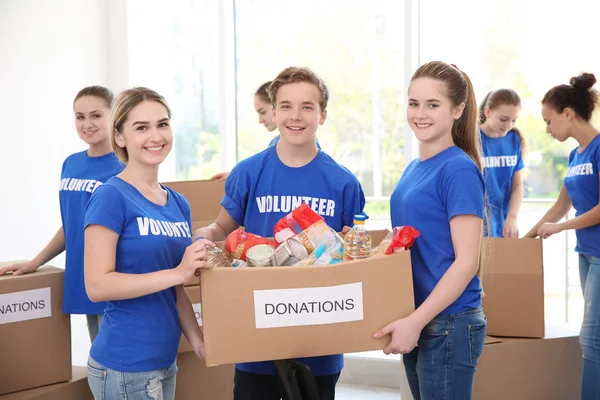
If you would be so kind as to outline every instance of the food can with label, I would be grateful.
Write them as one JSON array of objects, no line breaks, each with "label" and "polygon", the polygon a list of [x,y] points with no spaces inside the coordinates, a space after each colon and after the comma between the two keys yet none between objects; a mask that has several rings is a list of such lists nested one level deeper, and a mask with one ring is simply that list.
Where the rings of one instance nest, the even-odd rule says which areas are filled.
[{"label": "food can with label", "polygon": [[308,252],[302,242],[296,238],[289,238],[279,245],[275,251],[276,260],[278,266],[290,266],[302,260],[308,256]]},{"label": "food can with label", "polygon": [[276,266],[275,249],[273,246],[266,244],[260,244],[252,247],[247,250],[246,255],[247,267],[261,267]]}]

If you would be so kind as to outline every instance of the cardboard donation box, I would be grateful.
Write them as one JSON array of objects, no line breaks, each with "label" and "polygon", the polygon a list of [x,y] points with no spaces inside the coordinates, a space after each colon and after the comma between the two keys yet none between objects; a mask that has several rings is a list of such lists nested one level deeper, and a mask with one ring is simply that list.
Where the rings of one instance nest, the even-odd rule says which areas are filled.
[{"label": "cardboard donation box", "polygon": [[175,400],[233,400],[234,372],[235,368],[234,365],[226,365],[214,367],[206,367],[204,361],[200,359],[192,352],[188,352],[178,354],[177,361],[178,368]]},{"label": "cardboard donation box", "polygon": [[62,313],[64,270],[52,267],[42,267],[35,273],[17,276],[10,274],[0,277],[0,395],[69,380],[71,376],[71,333],[69,316]]},{"label": "cardboard donation box", "polygon": [[[196,180],[192,181],[164,182],[162,184],[174,190],[184,196],[190,205],[192,217],[192,232],[199,228],[207,226],[214,222],[218,216],[222,207],[221,206],[225,191],[224,187],[225,183],[224,181]],[[199,285],[199,278],[195,277],[185,283],[185,286]]]},{"label": "cardboard donation box", "polygon": [[162,182],[162,184],[174,190],[184,196],[188,201],[191,207],[192,221],[192,230],[209,225],[215,221],[221,209],[221,205],[225,192],[225,181],[193,180],[195,181]]},{"label": "cardboard donation box", "polygon": [[474,377],[473,399],[494,400],[530,400],[534,399],[555,400],[566,400],[579,399],[582,374],[582,357],[577,333],[563,328],[547,325],[545,337],[540,339],[512,338],[504,338],[488,337]]},{"label": "cardboard donation box", "polygon": [[[185,289],[187,295],[192,305],[196,319],[200,327],[202,327],[201,307],[200,300],[200,286],[186,286]],[[194,352],[190,344],[183,334],[182,334],[179,348],[178,352]]]},{"label": "cardboard donation box", "polygon": [[482,283],[484,292],[483,306],[487,319],[487,334],[491,336],[520,337],[540,338],[544,336],[544,286],[542,244],[542,239],[519,239],[487,238],[487,258],[484,266]]},{"label": "cardboard donation box", "polygon": [[[202,271],[201,288],[202,312],[207,365],[213,365],[337,354],[383,349],[389,342],[389,336],[375,340],[371,335],[390,322],[409,315],[414,309],[412,274],[409,250],[391,255],[330,265],[271,267],[221,268]],[[373,247],[381,241],[387,231],[371,231]]]},{"label": "cardboard donation box", "polygon": [[93,400],[93,396],[89,388],[87,377],[87,367],[72,366],[72,379],[66,382],[45,386],[23,391],[11,393],[0,397],[0,400]]}]

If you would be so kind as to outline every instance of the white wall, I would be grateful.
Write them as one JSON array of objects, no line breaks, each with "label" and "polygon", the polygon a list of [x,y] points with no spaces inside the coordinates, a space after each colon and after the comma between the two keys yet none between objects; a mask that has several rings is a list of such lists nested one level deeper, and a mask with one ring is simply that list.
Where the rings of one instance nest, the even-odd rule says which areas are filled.
[{"label": "white wall", "polygon": [[[0,141],[2,148],[0,154],[0,261],[31,258],[46,244],[60,225],[58,187],[62,162],[69,154],[86,148],[75,132],[71,101],[82,87],[95,84],[111,86],[111,62],[109,58],[109,14],[112,14],[111,3],[100,0],[1,0],[0,5]],[[64,258],[60,257],[53,263],[58,266],[64,266]],[[122,77],[112,77],[113,83]]]}]

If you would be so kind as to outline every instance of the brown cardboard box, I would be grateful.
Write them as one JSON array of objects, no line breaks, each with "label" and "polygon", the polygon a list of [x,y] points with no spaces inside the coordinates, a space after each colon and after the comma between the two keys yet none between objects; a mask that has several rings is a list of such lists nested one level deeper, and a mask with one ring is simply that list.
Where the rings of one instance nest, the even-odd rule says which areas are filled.
[{"label": "brown cardboard box", "polygon": [[93,396],[89,388],[87,377],[87,369],[84,367],[72,366],[72,378],[70,381],[37,388],[13,393],[2,396],[0,396],[0,400],[93,400]]},{"label": "brown cardboard box", "polygon": [[226,182],[222,181],[195,180],[193,181],[163,182],[163,185],[167,186],[184,196],[188,201],[191,207],[192,219],[192,229],[194,230],[208,225],[214,222],[219,214],[222,207],[221,205],[225,192],[224,187]]},{"label": "brown cardboard box", "polygon": [[[164,182],[163,185],[167,186],[184,196],[190,204],[192,217],[192,232],[199,228],[207,226],[214,222],[218,216],[222,207],[221,202],[224,196],[224,181],[196,180],[192,181]],[[200,285],[199,277],[194,277],[184,284],[186,286]]]},{"label": "brown cardboard box", "polygon": [[[374,339],[371,334],[391,321],[407,316],[414,310],[414,299],[409,251],[376,258],[323,266],[293,267],[233,268],[203,270],[201,284],[202,314],[207,366],[240,362],[270,360],[377,350],[383,349],[389,342],[389,337]],[[386,233],[372,232],[373,243],[377,244]]]},{"label": "brown cardboard box", "polygon": [[553,400],[566,400],[579,399],[582,374],[582,357],[577,333],[563,328],[547,325],[545,338],[539,339],[509,338],[488,337],[474,378],[473,399],[494,400],[530,400],[534,399]]},{"label": "brown cardboard box", "polygon": [[488,322],[487,332],[489,336],[544,338],[544,279],[543,272],[542,239],[518,239],[488,238],[489,250],[483,272],[483,286],[484,292],[483,305]]},{"label": "brown cardboard box", "polygon": [[0,395],[65,381],[71,380],[71,333],[69,316],[62,313],[64,270],[46,266],[31,274],[16,276],[10,275],[0,276]]},{"label": "brown cardboard box", "polygon": [[234,365],[226,365],[215,367],[206,367],[203,361],[197,357],[194,353],[187,352],[178,354],[177,362],[178,366],[177,382],[176,389],[175,400],[233,400],[233,389],[234,369]]},{"label": "brown cardboard box", "polygon": [[[202,326],[201,308],[200,299],[200,286],[186,286],[185,291],[192,304],[196,318],[201,328]],[[190,344],[182,333],[178,352],[189,352],[193,350]]]}]

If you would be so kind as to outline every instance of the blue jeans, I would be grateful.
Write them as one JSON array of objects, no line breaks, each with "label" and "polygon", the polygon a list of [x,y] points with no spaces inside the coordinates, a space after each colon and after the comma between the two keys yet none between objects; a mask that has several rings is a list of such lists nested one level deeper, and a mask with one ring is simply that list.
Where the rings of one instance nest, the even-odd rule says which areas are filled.
[{"label": "blue jeans", "polygon": [[110,369],[103,366],[90,357],[88,361],[88,383],[95,400],[122,400],[126,398],[128,400],[174,400],[175,394],[177,367],[175,363],[168,367],[163,369],[147,372],[132,373],[128,372],[121,372]]},{"label": "blue jeans", "polygon": [[595,400],[600,399],[600,258],[594,256],[579,254],[579,263],[580,281],[584,299],[584,314],[583,321],[580,333],[580,341],[583,357],[583,367],[582,390],[581,398],[585,400]]},{"label": "blue jeans", "polygon": [[414,400],[471,400],[473,380],[479,358],[483,351],[486,332],[486,318],[482,308],[477,308],[448,316],[439,316],[435,318],[423,329],[416,348],[403,356],[404,363],[409,384]]}]

